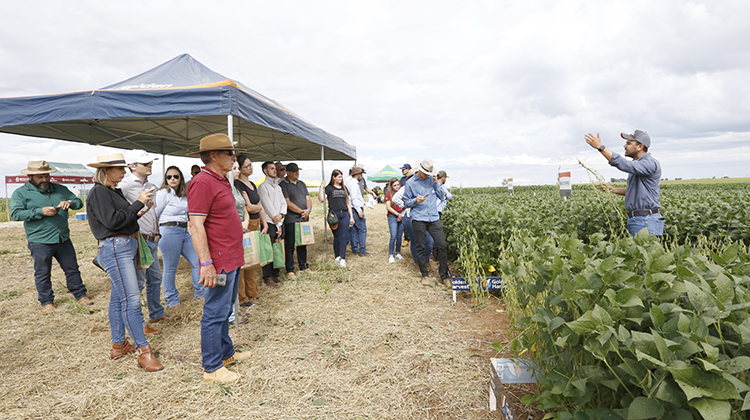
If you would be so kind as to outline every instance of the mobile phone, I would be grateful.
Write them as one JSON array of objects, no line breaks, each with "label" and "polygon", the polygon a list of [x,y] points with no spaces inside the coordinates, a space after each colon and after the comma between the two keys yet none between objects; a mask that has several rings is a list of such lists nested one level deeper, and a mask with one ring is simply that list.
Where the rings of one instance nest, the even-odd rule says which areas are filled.
[{"label": "mobile phone", "polygon": [[216,286],[226,286],[227,276],[227,274],[223,273],[218,273],[216,276]]},{"label": "mobile phone", "polygon": [[426,198],[429,197],[431,195],[431,191],[430,193],[428,193],[422,197]]}]

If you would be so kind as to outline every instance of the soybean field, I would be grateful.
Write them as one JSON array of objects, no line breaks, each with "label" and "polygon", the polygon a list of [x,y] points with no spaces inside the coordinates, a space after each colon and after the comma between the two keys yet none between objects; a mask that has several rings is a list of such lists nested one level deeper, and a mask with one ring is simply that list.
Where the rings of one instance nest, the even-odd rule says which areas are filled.
[{"label": "soybean field", "polygon": [[[602,192],[593,185],[575,185],[572,197],[563,200],[555,186],[517,187],[512,195],[502,188],[466,189],[456,191],[443,217],[450,254],[462,275],[474,279],[499,274],[507,286],[503,296],[513,320],[514,339],[509,346],[512,353],[530,358],[536,367],[539,390],[522,401],[547,412],[551,419],[744,419],[750,410],[750,291],[750,183],[661,185],[661,211],[666,220],[665,236],[657,238],[644,231],[633,239],[627,233],[623,197]],[[472,292],[483,293],[477,282]]]}]

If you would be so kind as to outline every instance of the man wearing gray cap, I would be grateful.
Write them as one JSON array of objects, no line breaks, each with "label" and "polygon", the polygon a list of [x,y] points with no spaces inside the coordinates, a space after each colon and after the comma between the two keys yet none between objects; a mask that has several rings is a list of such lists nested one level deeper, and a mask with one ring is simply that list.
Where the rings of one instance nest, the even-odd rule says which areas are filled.
[{"label": "man wearing gray cap", "polygon": [[664,220],[659,211],[660,205],[660,188],[661,168],[660,164],[648,151],[651,145],[650,136],[645,131],[635,130],[633,134],[621,133],[621,137],[627,141],[624,146],[625,156],[630,157],[633,161],[628,161],[602,144],[599,134],[595,136],[590,133],[586,134],[585,139],[588,144],[599,151],[609,162],[611,166],[629,174],[626,188],[618,188],[605,183],[602,187],[603,190],[625,196],[625,205],[628,217],[627,224],[629,233],[634,236],[643,229],[648,229],[648,232],[657,236],[663,236]]}]

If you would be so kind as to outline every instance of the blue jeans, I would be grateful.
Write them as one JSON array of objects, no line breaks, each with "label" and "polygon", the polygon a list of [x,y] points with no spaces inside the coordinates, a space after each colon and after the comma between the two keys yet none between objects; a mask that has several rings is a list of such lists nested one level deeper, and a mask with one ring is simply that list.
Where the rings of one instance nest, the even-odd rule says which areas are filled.
[{"label": "blue jeans", "polygon": [[109,237],[100,242],[99,247],[98,262],[107,272],[111,281],[111,292],[109,310],[109,317],[112,343],[122,343],[125,338],[125,329],[139,348],[149,344],[143,332],[143,318],[140,302],[140,290],[136,275],[137,239],[125,237]]},{"label": "blue jeans", "polygon": [[[411,217],[405,215],[402,219],[402,223],[404,227],[404,235],[406,238],[407,232],[411,239],[410,244],[410,250],[415,264],[418,264],[417,244],[415,238],[415,232],[412,223]],[[429,263],[434,245],[434,241],[429,232],[425,232],[424,255],[426,263]]]},{"label": "blue jeans", "polygon": [[357,211],[353,210],[354,225],[349,228],[352,252],[355,254],[366,254],[366,233],[367,235],[366,220],[364,217],[360,218]]},{"label": "blue jeans", "polygon": [[151,252],[154,259],[154,263],[146,269],[140,269],[136,270],[138,282],[139,290],[143,290],[145,283],[147,304],[149,311],[150,320],[154,321],[162,318],[165,314],[164,309],[160,302],[162,277],[158,254],[158,242],[145,240],[148,247]]},{"label": "blue jeans", "polygon": [[396,216],[388,215],[387,219],[390,233],[389,250],[389,255],[394,255],[394,247],[395,249],[395,253],[400,254],[401,250],[401,239],[404,229],[404,225],[403,221],[398,221]]},{"label": "blue jeans", "polygon": [[160,226],[160,230],[161,238],[158,244],[159,249],[161,250],[163,262],[162,284],[165,294],[165,299],[167,306],[172,307],[180,304],[179,296],[179,292],[176,287],[175,282],[176,273],[181,254],[189,262],[192,268],[191,274],[194,291],[194,297],[198,299],[203,297],[203,286],[198,283],[200,279],[199,266],[199,260],[192,243],[192,238],[187,229],[179,226]]},{"label": "blue jeans", "polygon": [[658,237],[663,235],[665,221],[660,213],[643,216],[636,216],[628,217],[627,222],[628,231],[634,238],[643,228],[648,229],[648,232]]},{"label": "blue jeans", "polygon": [[76,300],[80,299],[86,296],[87,290],[83,283],[77,262],[75,250],[70,239],[57,244],[47,244],[32,242],[28,242],[27,246],[34,261],[35,283],[38,294],[38,300],[42,306],[54,303],[54,295],[51,283],[51,277],[52,257],[57,260],[65,274],[67,288],[74,296]]},{"label": "blue jeans", "polygon": [[209,288],[204,288],[204,298],[203,315],[201,321],[201,341],[202,365],[206,373],[214,372],[223,367],[222,361],[230,358],[235,352],[232,341],[229,335],[229,318],[232,313],[233,307],[237,297],[238,289],[238,276],[240,272],[239,268],[228,273],[226,285]]},{"label": "blue jeans", "polygon": [[332,231],[334,236],[333,245],[335,257],[341,257],[342,259],[346,259],[346,248],[350,238],[349,231],[350,233],[349,226],[350,221],[349,217],[348,210],[343,210],[337,209],[333,211],[339,219],[338,228]]}]

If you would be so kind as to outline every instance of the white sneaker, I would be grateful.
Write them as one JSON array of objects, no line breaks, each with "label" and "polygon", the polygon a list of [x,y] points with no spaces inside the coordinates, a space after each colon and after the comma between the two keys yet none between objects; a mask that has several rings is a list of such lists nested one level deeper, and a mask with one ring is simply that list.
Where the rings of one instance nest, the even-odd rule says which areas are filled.
[{"label": "white sneaker", "polygon": [[390,255],[388,261],[388,263],[394,263],[395,261],[394,256],[392,255]]},{"label": "white sneaker", "polygon": [[340,259],[339,263],[340,265],[340,267],[345,268],[347,267],[345,259]]},{"label": "white sneaker", "polygon": [[339,257],[336,257],[335,260],[337,262],[339,262],[341,259],[340,255]]},{"label": "white sneaker", "polygon": [[403,258],[400,253],[398,254],[396,254],[395,257],[396,260],[403,260]]}]

